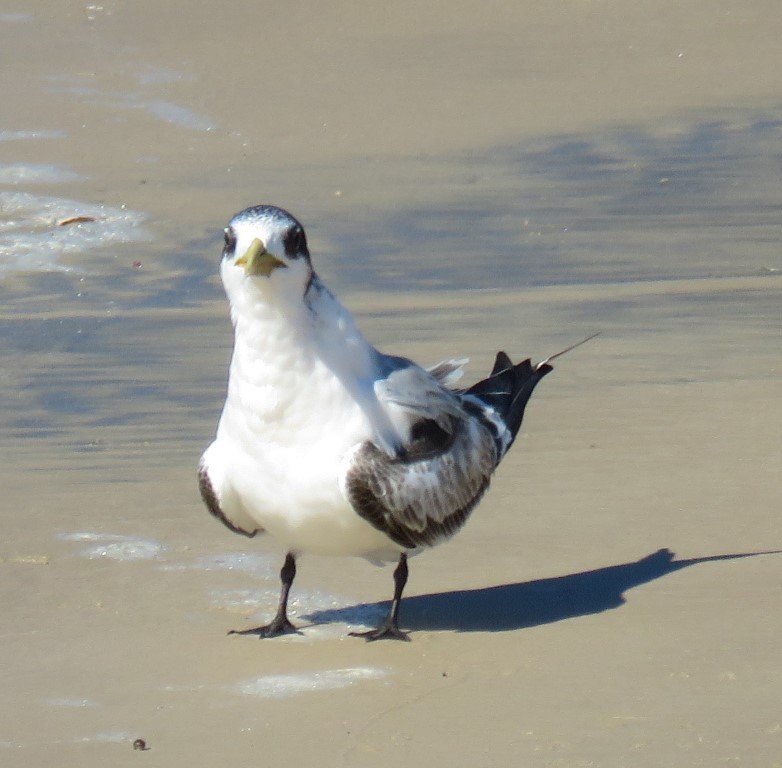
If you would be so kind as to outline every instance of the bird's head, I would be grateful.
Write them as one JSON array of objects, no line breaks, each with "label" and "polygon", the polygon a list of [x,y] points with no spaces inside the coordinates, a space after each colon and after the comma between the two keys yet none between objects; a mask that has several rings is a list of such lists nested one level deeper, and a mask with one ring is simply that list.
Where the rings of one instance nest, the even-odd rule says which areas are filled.
[{"label": "bird's head", "polygon": [[312,278],[313,272],[304,229],[294,217],[282,209],[267,205],[259,205],[244,210],[233,217],[224,231],[225,243],[222,254],[221,273],[225,287],[230,299],[249,289],[265,291],[271,289],[278,294],[289,294],[301,298]]}]

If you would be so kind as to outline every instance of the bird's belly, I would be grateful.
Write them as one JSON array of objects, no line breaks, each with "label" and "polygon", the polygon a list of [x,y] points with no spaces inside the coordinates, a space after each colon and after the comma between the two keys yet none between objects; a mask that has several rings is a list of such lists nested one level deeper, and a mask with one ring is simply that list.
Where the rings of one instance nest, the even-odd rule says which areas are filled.
[{"label": "bird's belly", "polygon": [[364,556],[373,559],[393,559],[402,550],[383,534],[361,518],[350,508],[343,504],[339,507],[313,507],[301,506],[295,515],[288,511],[283,514],[275,514],[273,510],[263,516],[266,522],[266,530],[277,540],[284,544],[289,551],[334,556]]},{"label": "bird's belly", "polygon": [[330,461],[313,467],[301,456],[287,463],[279,460],[272,463],[237,462],[236,468],[245,467],[240,477],[235,473],[232,481],[248,513],[257,524],[291,551],[340,556],[352,555],[373,556],[383,553],[397,553],[401,550],[382,533],[369,524],[354,511],[340,490],[338,473]]},{"label": "bird's belly", "polygon": [[356,513],[343,494],[340,485],[344,457],[358,443],[368,438],[370,430],[366,417],[357,404],[332,381],[318,382],[316,371],[306,387],[299,385],[296,390],[310,393],[285,407],[284,389],[280,396],[262,398],[260,392],[254,396],[250,387],[244,386],[242,403],[227,400],[218,432],[221,454],[227,458],[226,479],[241,501],[243,509],[256,524],[292,551],[331,555],[354,555],[389,558],[400,552],[400,548]]}]

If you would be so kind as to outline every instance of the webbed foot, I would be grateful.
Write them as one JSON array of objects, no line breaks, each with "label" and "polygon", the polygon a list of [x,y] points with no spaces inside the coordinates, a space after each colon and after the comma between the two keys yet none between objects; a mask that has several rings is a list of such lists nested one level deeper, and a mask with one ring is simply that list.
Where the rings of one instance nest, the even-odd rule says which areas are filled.
[{"label": "webbed foot", "polygon": [[410,642],[410,638],[408,634],[398,628],[395,623],[387,622],[377,628],[363,632],[349,632],[350,636],[363,638],[369,642],[381,639],[392,639]]},{"label": "webbed foot", "polygon": [[226,634],[231,635],[256,635],[261,639],[270,638],[287,634],[302,634],[285,616],[282,617],[275,617],[269,624],[259,627],[242,630],[231,630]]}]

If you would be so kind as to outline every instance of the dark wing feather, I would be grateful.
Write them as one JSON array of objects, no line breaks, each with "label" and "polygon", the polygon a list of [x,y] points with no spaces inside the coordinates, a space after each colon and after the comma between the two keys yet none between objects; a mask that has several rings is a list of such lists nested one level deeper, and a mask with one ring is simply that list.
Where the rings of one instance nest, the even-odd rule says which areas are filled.
[{"label": "dark wing feather", "polygon": [[209,512],[233,532],[244,535],[250,538],[254,537],[260,530],[258,527],[248,530],[235,524],[231,520],[221,507],[208,473],[206,466],[202,462],[198,470],[198,483],[201,496]]},{"label": "dark wing feather", "polygon": [[411,364],[395,367],[385,379],[376,382],[375,389],[379,400],[404,410],[414,419],[409,438],[401,450],[392,455],[369,440],[356,448],[350,458],[343,485],[350,503],[359,515],[400,545],[407,548],[432,546],[453,535],[464,523],[488,487],[492,473],[517,434],[521,424],[526,404],[537,384],[552,368],[545,363],[533,368],[529,360],[514,365],[505,352],[499,352],[489,377],[466,390],[455,392],[443,388],[434,376]]},{"label": "dark wing feather", "polygon": [[498,458],[494,440],[490,431],[477,420],[468,418],[458,420],[451,417],[450,430],[445,430],[432,420],[414,427],[412,440],[404,456],[393,458],[370,442],[363,443],[353,454],[345,479],[345,488],[349,501],[359,515],[403,547],[412,548],[434,545],[452,536],[464,523],[486,490]]}]

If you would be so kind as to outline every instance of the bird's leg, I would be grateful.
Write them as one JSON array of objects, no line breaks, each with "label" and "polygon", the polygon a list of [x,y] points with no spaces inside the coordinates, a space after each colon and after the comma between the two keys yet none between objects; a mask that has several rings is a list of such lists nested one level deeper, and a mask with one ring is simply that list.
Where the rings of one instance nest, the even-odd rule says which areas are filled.
[{"label": "bird's leg", "polygon": [[289,620],[287,616],[287,608],[290,589],[296,574],[296,566],[294,554],[288,552],[280,573],[281,583],[282,584],[280,598],[276,614],[269,624],[257,628],[242,630],[232,630],[227,634],[237,634],[241,635],[254,634],[262,638],[267,638],[288,633],[298,633],[297,629]]},{"label": "bird's leg", "polygon": [[408,575],[407,557],[406,553],[401,553],[398,564],[393,574],[395,589],[390,611],[385,621],[376,629],[365,632],[351,632],[350,636],[362,637],[369,641],[381,639],[394,639],[406,641],[410,640],[409,635],[398,628],[398,617],[402,594],[407,581]]}]

